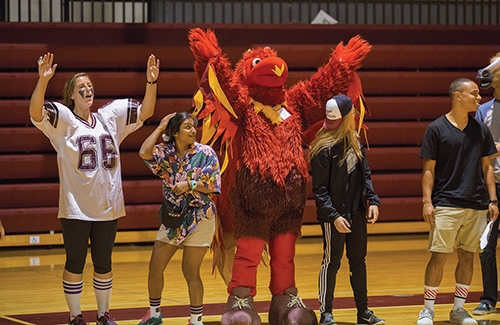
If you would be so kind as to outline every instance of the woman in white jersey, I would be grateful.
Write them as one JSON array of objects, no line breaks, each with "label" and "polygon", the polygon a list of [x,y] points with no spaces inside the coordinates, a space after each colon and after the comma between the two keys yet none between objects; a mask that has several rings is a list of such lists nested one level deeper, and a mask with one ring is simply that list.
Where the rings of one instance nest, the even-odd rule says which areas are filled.
[{"label": "woman in white jersey", "polygon": [[78,73],[67,80],[63,92],[63,103],[53,102],[44,103],[45,93],[49,82],[55,73],[58,64],[53,64],[54,56],[51,52],[39,57],[38,64],[39,79],[30,101],[29,111],[32,123],[48,137],[57,153],[60,186],[58,218],[60,218],[66,256],[66,261],[63,276],[63,287],[70,314],[69,325],[87,325],[81,314],[80,302],[83,285],[83,274],[89,238],[94,269],[93,278],[93,285],[97,303],[97,325],[109,325],[116,324],[109,314],[109,307],[113,281],[111,257],[119,218],[125,215],[121,176],[119,145],[127,135],[140,128],[145,120],[153,115],[156,99],[156,84],[159,74],[159,62],[153,54],[148,57],[146,75],[147,79],[145,95],[142,104],[132,99],[123,99],[115,100],[100,108],[95,113],[91,111],[94,98],[93,84],[86,73]]}]

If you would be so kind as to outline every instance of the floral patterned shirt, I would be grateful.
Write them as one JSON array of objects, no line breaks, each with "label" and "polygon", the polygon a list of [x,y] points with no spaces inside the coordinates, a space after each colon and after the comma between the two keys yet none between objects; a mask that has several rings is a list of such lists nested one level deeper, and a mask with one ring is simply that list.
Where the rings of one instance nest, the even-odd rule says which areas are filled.
[{"label": "floral patterned shirt", "polygon": [[170,191],[176,183],[186,181],[198,181],[198,186],[202,186],[213,192],[213,194],[207,194],[197,191],[192,191],[183,195],[188,194],[192,196],[189,206],[188,212],[181,226],[176,229],[166,228],[169,239],[175,239],[180,243],[194,230],[198,222],[205,218],[210,219],[215,217],[216,213],[216,208],[212,198],[214,194],[219,194],[221,183],[219,163],[215,151],[209,146],[195,142],[193,146],[185,153],[184,157],[179,157],[176,151],[174,143],[161,143],[156,145],[153,150],[153,161],[145,161],[152,172],[163,180],[162,187],[164,198],[177,205],[185,204],[182,197]]}]

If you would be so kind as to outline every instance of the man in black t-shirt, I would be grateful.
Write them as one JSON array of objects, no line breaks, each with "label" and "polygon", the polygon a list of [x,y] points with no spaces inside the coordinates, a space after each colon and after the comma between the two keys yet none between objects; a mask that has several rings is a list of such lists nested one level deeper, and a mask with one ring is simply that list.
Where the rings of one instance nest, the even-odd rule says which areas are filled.
[{"label": "man in black t-shirt", "polygon": [[425,272],[424,295],[425,302],[424,309],[419,313],[418,325],[433,325],[434,303],[439,285],[442,279],[444,266],[456,243],[458,259],[455,275],[456,284],[454,306],[450,314],[450,323],[455,324],[478,324],[464,309],[464,305],[472,278],[474,254],[479,251],[479,239],[486,226],[488,218],[496,219],[498,215],[498,204],[493,171],[489,156],[497,152],[490,132],[485,124],[477,120],[468,114],[477,110],[481,98],[478,87],[471,79],[461,78],[452,82],[449,91],[452,101],[452,108],[448,113],[429,124],[425,134],[419,157],[423,158],[422,189],[423,195],[423,219],[431,225],[429,236],[429,249],[431,256]]}]

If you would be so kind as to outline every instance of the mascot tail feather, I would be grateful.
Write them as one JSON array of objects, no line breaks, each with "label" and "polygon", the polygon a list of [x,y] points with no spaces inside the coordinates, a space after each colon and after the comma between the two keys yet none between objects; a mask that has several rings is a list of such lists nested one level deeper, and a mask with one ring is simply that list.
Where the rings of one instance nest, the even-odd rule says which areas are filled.
[{"label": "mascot tail feather", "polygon": [[361,121],[364,116],[366,110],[366,114],[371,115],[371,113],[366,104],[364,95],[363,94],[362,84],[360,79],[357,73],[353,73],[351,81],[346,92],[346,95],[351,98],[354,105],[358,110],[361,115]]}]

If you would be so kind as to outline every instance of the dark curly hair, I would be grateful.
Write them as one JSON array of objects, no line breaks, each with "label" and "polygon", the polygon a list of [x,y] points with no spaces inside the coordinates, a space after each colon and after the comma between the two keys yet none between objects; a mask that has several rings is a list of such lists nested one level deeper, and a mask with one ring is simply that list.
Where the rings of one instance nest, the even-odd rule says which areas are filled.
[{"label": "dark curly hair", "polygon": [[198,124],[198,120],[196,116],[194,116],[187,112],[177,112],[169,121],[166,127],[165,132],[165,136],[162,138],[168,143],[173,143],[175,140],[173,136],[174,133],[178,132],[182,123],[187,119],[192,119],[194,122],[194,127],[196,128]]}]

